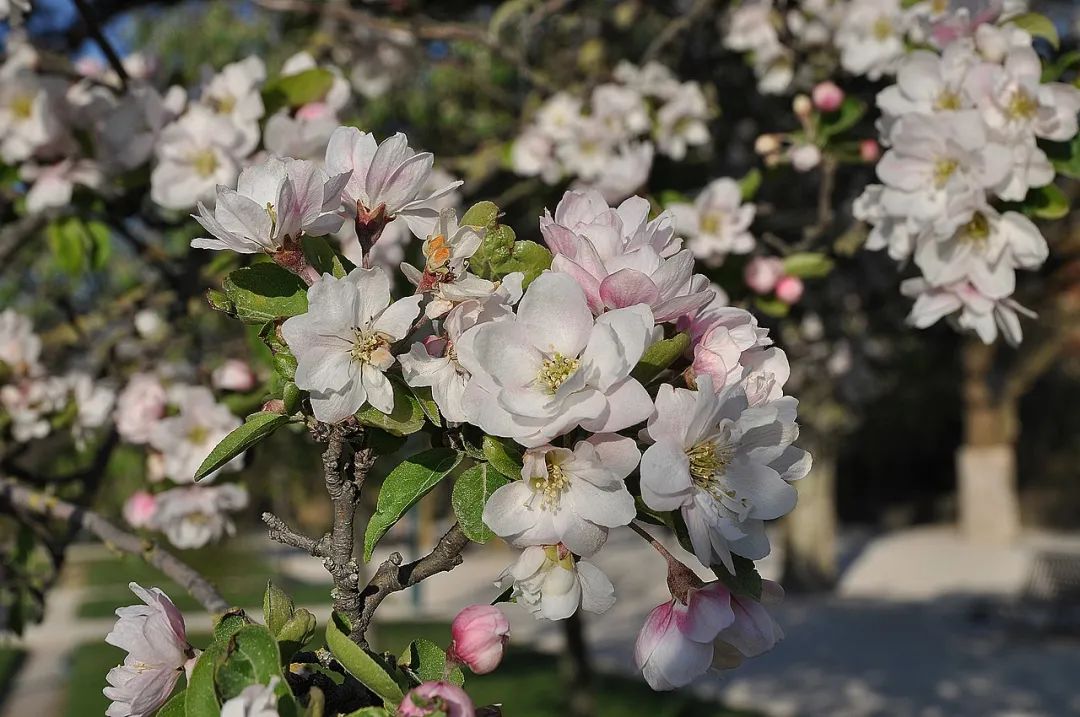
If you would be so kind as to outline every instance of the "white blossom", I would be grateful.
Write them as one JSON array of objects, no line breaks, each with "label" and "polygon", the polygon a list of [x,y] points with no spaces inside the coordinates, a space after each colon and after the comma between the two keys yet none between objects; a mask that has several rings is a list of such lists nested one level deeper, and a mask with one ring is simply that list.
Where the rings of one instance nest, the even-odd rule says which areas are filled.
[{"label": "white blossom", "polygon": [[[221,440],[242,423],[225,405],[217,403],[209,389],[201,386],[176,385],[169,390],[169,402],[176,405],[177,413],[158,420],[150,432],[149,445],[161,454],[163,475],[177,483],[192,483],[200,465]],[[241,454],[203,480],[211,480],[222,471],[235,471],[242,467],[244,459]]]},{"label": "white blossom", "polygon": [[193,207],[200,201],[208,201],[215,196],[215,188],[219,185],[231,186],[237,179],[240,169],[240,161],[244,155],[243,148],[244,137],[235,126],[204,106],[196,105],[189,108],[179,119],[162,130],[155,148],[158,161],[151,175],[151,198],[158,204],[168,209],[183,210]]},{"label": "white blossom", "polygon": [[712,266],[720,265],[728,254],[745,254],[754,250],[755,240],[749,229],[754,219],[756,208],[752,203],[743,203],[741,189],[736,181],[727,177],[714,180],[703,189],[692,204],[674,203],[668,207],[674,217],[677,230],[690,237],[687,246],[697,258]]},{"label": "white blossom", "polygon": [[265,65],[259,57],[252,55],[240,61],[228,64],[204,84],[199,99],[199,103],[226,120],[234,126],[242,138],[237,151],[241,157],[251,153],[259,143],[259,121],[265,113],[261,92],[261,86],[266,77]]},{"label": "white blossom", "polygon": [[235,534],[235,527],[228,514],[246,507],[248,502],[247,490],[241,485],[225,484],[220,486],[195,485],[174,488],[155,495],[155,511],[145,527],[164,533],[172,545],[182,549],[196,549]]},{"label": "white blossom", "polygon": [[502,584],[512,583],[512,595],[516,602],[530,611],[534,617],[555,620],[567,619],[579,609],[598,614],[605,612],[615,603],[613,584],[601,570],[587,560],[577,560],[564,545],[529,546],[524,550],[517,561],[504,572],[501,580]]},{"label": "white blossom", "polygon": [[481,245],[484,235],[484,229],[465,225],[459,226],[455,209],[441,210],[433,231],[423,242],[422,249],[425,265],[421,270],[403,262],[401,269],[406,278],[417,287],[417,291],[430,297],[424,313],[431,319],[444,315],[460,302],[490,295],[495,289],[495,284],[467,271],[467,261]]}]

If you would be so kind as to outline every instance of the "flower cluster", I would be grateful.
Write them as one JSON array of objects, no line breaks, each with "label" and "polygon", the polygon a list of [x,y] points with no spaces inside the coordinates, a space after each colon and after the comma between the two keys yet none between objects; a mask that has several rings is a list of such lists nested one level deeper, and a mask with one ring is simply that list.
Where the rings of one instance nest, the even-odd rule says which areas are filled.
[{"label": "flower cluster", "polygon": [[703,146],[710,140],[707,122],[711,114],[709,103],[697,82],[680,82],[665,66],[652,62],[640,67],[623,62],[615,69],[613,81],[597,85],[587,101],[567,92],[559,92],[548,98],[537,111],[533,121],[515,141],[512,150],[512,165],[515,172],[525,176],[538,176],[552,185],[567,177],[575,177],[579,186],[598,189],[608,201],[619,201],[633,194],[648,178],[656,152],[676,160],[684,159],[691,148]]},{"label": "flower cluster", "polygon": [[[720,576],[742,574],[770,551],[764,524],[792,510],[797,496],[792,483],[808,474],[810,455],[797,447],[796,400],[782,393],[789,371],[786,358],[748,312],[733,307],[694,270],[694,255],[676,236],[673,212],[651,217],[648,200],[632,196],[613,208],[598,190],[570,191],[539,222],[549,269],[475,274],[471,261],[496,225],[462,224],[453,209],[437,210],[427,189],[432,157],[412,150],[400,134],[381,143],[355,129],[334,131],[327,154],[328,174],[303,184],[316,193],[303,206],[330,207],[329,184],[353,213],[364,265],[386,226],[403,224],[421,241],[422,266],[401,265],[402,274],[415,288],[410,296],[394,299],[392,278],[384,268],[355,268],[337,275],[282,261],[268,231],[279,225],[306,226],[279,209],[277,220],[247,237],[309,283],[306,312],[283,320],[280,333],[296,361],[294,384],[306,392],[308,409],[322,423],[350,422],[361,409],[392,414],[401,386],[428,389],[445,421],[480,429],[488,440],[509,439],[521,446],[521,462],[483,504],[481,517],[489,529],[523,551],[501,578],[519,604],[543,619],[565,619],[580,609],[602,613],[615,602],[615,586],[591,560],[613,531],[640,519],[639,507],[687,527],[687,548]],[[753,210],[738,212],[739,193],[725,180],[709,188],[721,198],[701,201],[697,224],[711,233],[738,232],[728,243],[739,244]],[[648,648],[642,662],[647,674],[659,668],[670,680],[649,679],[659,690],[694,679],[706,666],[670,664],[666,652]],[[475,643],[455,636],[457,658],[483,671],[490,640]],[[665,352],[665,372],[644,377],[637,370],[647,353]],[[204,222],[224,247],[246,252],[253,245]],[[722,229],[721,200],[736,204],[735,228]],[[732,617],[704,641],[740,629]],[[293,168],[296,160],[269,158],[264,167]],[[739,594],[728,602],[751,601],[757,611],[760,595]],[[687,610],[687,592],[672,595],[676,609]],[[221,188],[218,208],[232,190]]]},{"label": "flower cluster", "polygon": [[77,369],[61,375],[49,374],[41,360],[42,341],[36,334],[30,319],[10,308],[0,312],[0,431],[9,432],[13,442],[23,443],[44,438],[61,429],[68,429],[78,446],[85,445],[90,437],[108,425],[115,398],[115,390],[107,382],[98,380],[84,370]]},{"label": "flower cluster", "polygon": [[868,186],[855,205],[855,215],[873,225],[866,247],[885,250],[897,261],[913,260],[923,276],[904,283],[903,293],[916,299],[910,320],[921,328],[948,316],[989,344],[1000,334],[1015,345],[1022,337],[1018,314],[1029,313],[1013,299],[1017,269],[1037,270],[1047,258],[1048,247],[1038,228],[1027,216],[1007,206],[1050,188],[1056,173],[1039,142],[1067,142],[1076,137],[1080,90],[1061,82],[1041,82],[1042,66],[1029,34],[1013,26],[981,24],[971,37],[958,37],[939,53],[923,50],[912,52],[902,62],[896,83],[878,94],[883,144],[888,147],[876,170],[881,183]]}]

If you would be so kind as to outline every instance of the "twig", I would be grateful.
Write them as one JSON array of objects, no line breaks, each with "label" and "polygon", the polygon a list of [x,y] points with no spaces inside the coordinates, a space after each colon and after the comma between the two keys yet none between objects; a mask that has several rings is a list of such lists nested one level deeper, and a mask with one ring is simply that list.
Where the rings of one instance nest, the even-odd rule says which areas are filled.
[{"label": "twig", "polygon": [[27,487],[10,478],[0,477],[0,497],[16,509],[47,518],[60,520],[93,533],[107,545],[126,553],[139,556],[180,585],[210,613],[222,613],[229,609],[230,605],[211,583],[196,570],[152,541],[121,530],[97,513]]},{"label": "twig", "polygon": [[[333,596],[335,610],[348,617],[352,624],[356,624],[360,613],[359,568],[354,557],[354,523],[359,494],[355,473],[351,476],[346,473],[345,442],[342,426],[331,426],[326,439],[327,447],[322,456],[325,485],[333,506],[333,523],[328,539],[324,538],[327,545],[323,564],[331,574],[334,582]],[[369,449],[363,449],[353,458],[356,462],[370,465],[371,457]]]},{"label": "twig", "polygon": [[408,564],[402,564],[402,556],[395,551],[381,565],[361,593],[362,607],[359,620],[352,622],[354,626],[351,637],[360,644],[366,645],[365,634],[374,616],[375,611],[384,599],[392,593],[406,589],[438,573],[452,570],[463,561],[461,554],[469,541],[456,522],[439,541],[429,554]]},{"label": "twig", "polygon": [[302,534],[289,527],[285,521],[270,512],[264,512],[261,517],[262,521],[268,526],[269,530],[268,534],[271,539],[288,546],[300,549],[316,557],[329,557],[329,551],[326,538],[318,540]]},{"label": "twig", "polygon": [[693,6],[686,12],[671,21],[653,40],[646,49],[642,56],[639,64],[643,65],[657,57],[662,50],[680,34],[688,29],[696,22],[698,17],[706,12],[712,4],[714,0],[697,0]]},{"label": "twig", "polygon": [[832,224],[834,216],[832,208],[832,202],[838,165],[836,159],[827,155],[823,159],[821,165],[821,179],[818,187],[817,208],[817,220],[814,224],[806,228],[801,245],[811,243],[823,236]]},{"label": "twig", "polygon": [[105,35],[94,14],[92,9],[85,0],[74,0],[74,3],[87,26],[88,31],[105,55],[110,65],[120,80],[122,89],[127,91],[129,82],[129,77],[119,56]]}]

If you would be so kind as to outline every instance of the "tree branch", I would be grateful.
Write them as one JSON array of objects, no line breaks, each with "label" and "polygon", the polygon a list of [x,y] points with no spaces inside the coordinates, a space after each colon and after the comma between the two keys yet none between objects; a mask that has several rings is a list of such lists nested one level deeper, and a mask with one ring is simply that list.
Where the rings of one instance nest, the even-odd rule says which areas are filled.
[{"label": "tree branch", "polygon": [[351,624],[356,624],[360,613],[359,568],[354,557],[354,523],[359,494],[356,475],[365,473],[372,460],[370,449],[361,449],[354,457],[356,473],[352,476],[346,473],[345,443],[342,425],[330,426],[326,439],[327,447],[323,454],[324,481],[333,506],[333,524],[328,537],[324,538],[327,553],[324,557],[324,565],[331,574],[334,584],[332,595],[334,599],[334,609],[349,618]]},{"label": "tree branch", "polygon": [[675,18],[665,26],[663,30],[657,34],[642,55],[639,65],[644,65],[650,61],[654,60],[665,47],[672,42],[683,32],[690,28],[713,4],[713,0],[697,0],[689,10]]},{"label": "tree branch", "polygon": [[378,607],[385,598],[394,592],[401,591],[441,572],[448,572],[463,562],[462,553],[469,541],[456,522],[439,541],[429,554],[403,566],[401,554],[394,552],[384,561],[361,593],[362,605],[359,620],[353,622],[352,638],[362,645],[366,645],[365,634]]},{"label": "tree branch", "polygon": [[97,513],[41,492],[29,488],[10,478],[0,477],[0,497],[17,510],[39,516],[67,522],[74,527],[85,529],[99,538],[107,545],[123,552],[138,556],[179,584],[210,613],[222,613],[229,609],[230,605],[211,583],[193,568],[152,541],[121,530]]},{"label": "tree branch", "polygon": [[119,78],[122,89],[126,92],[129,82],[129,76],[118,54],[104,33],[92,9],[85,0],[73,0],[86,25],[88,32],[99,46],[106,57],[110,65]]},{"label": "tree branch", "polygon": [[271,539],[288,546],[300,549],[316,557],[329,557],[329,550],[325,538],[318,540],[302,534],[289,527],[285,521],[270,512],[264,512],[260,518],[269,528],[268,534]]}]

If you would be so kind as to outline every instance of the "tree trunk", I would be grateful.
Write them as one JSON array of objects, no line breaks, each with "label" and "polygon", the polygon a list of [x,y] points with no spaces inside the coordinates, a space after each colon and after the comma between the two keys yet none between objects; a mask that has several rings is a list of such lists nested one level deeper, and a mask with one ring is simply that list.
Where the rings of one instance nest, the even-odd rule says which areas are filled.
[{"label": "tree trunk", "polygon": [[817,437],[805,432],[813,458],[813,468],[805,478],[795,483],[799,496],[797,508],[785,519],[786,549],[784,557],[783,583],[788,590],[806,592],[831,590],[837,578],[837,550],[836,477],[836,451],[828,438]]},{"label": "tree trunk", "polygon": [[593,692],[593,674],[589,657],[582,612],[580,609],[571,616],[562,622],[565,640],[565,645],[560,664],[561,682],[565,689],[567,713],[568,717],[592,717],[595,713],[595,698]]},{"label": "tree trunk", "polygon": [[1003,396],[992,388],[991,379],[995,356],[995,346],[987,346],[972,339],[966,344],[964,352],[964,443],[957,452],[956,463],[960,528],[965,537],[974,542],[998,544],[1007,544],[1016,540],[1020,531],[1020,513],[1017,486],[1015,445],[1019,426],[1017,398]]}]

